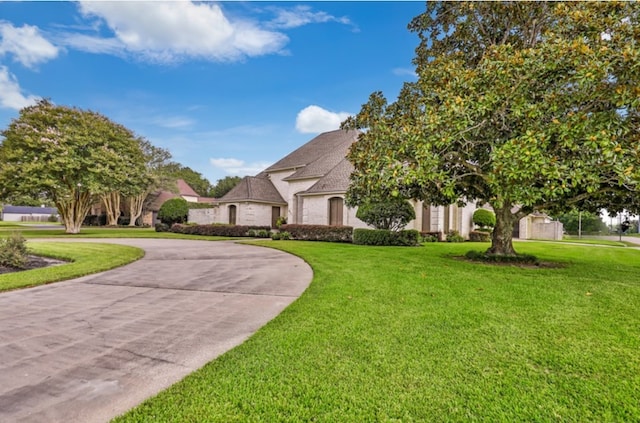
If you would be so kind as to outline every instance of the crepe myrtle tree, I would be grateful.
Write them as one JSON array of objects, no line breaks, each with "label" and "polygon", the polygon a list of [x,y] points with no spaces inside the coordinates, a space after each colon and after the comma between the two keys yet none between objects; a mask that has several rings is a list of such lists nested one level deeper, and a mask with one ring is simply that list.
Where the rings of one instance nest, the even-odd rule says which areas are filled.
[{"label": "crepe myrtle tree", "polygon": [[53,104],[48,100],[41,100],[34,105],[24,108],[2,133],[3,139],[0,145],[0,197],[38,192],[43,193],[52,200],[59,212],[67,233],[74,234],[79,233],[82,221],[94,203],[109,197],[115,192],[119,192],[128,182],[131,176],[138,171],[136,162],[138,155],[131,132],[98,113]]},{"label": "crepe myrtle tree", "polygon": [[136,139],[143,156],[143,165],[138,173],[134,177],[132,182],[123,193],[125,197],[129,212],[130,221],[128,226],[135,226],[137,220],[142,215],[143,207],[150,193],[157,190],[165,189],[177,191],[174,180],[168,175],[163,170],[171,156],[170,152],[166,149],[154,146],[149,141],[141,137]]},{"label": "crepe myrtle tree", "polygon": [[387,196],[420,199],[438,206],[472,200],[492,205],[496,219],[488,255],[516,255],[511,241],[514,222],[534,211],[557,213],[576,207],[592,211],[602,208],[615,212],[625,209],[637,213],[640,208],[640,18],[640,3],[558,3],[482,2],[478,3],[428,2],[424,13],[413,19],[408,28],[421,38],[414,60],[418,81],[405,83],[396,102],[389,104],[381,92],[374,92],[358,114],[342,123],[343,128],[363,131],[347,156],[354,166],[346,202],[352,206]]}]

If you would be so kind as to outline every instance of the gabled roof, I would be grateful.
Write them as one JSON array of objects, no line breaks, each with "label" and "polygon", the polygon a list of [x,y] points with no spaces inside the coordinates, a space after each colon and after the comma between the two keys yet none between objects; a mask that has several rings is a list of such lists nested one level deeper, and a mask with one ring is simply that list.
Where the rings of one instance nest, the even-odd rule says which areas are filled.
[{"label": "gabled roof", "polygon": [[286,202],[269,179],[263,173],[255,177],[248,176],[244,178],[232,189],[219,200],[220,203],[234,202],[239,201],[246,201],[261,202],[277,204],[286,204]]},{"label": "gabled roof", "polygon": [[45,207],[19,206],[6,205],[2,207],[2,213],[17,214],[48,214],[46,215],[58,214],[57,208]]},{"label": "gabled roof", "polygon": [[194,191],[192,187],[185,181],[182,179],[177,179],[176,182],[179,194],[182,196],[187,196],[200,197],[200,195]]},{"label": "gabled roof", "polygon": [[179,197],[180,196],[169,191],[163,191],[157,191],[153,193],[149,194],[148,201],[147,206],[146,204],[145,210],[154,211],[158,211],[164,202],[170,199]]},{"label": "gabled roof", "polygon": [[323,176],[335,166],[338,162],[344,158],[351,144],[356,141],[359,133],[358,131],[335,130],[321,134],[302,146],[292,152],[265,170],[264,172],[268,173],[283,170],[289,170],[300,169],[284,180],[289,180],[319,177]]},{"label": "gabled roof", "polygon": [[350,176],[354,168],[352,164],[344,157],[339,163],[324,176],[308,189],[305,193],[310,194],[334,192],[346,192],[350,182]]}]

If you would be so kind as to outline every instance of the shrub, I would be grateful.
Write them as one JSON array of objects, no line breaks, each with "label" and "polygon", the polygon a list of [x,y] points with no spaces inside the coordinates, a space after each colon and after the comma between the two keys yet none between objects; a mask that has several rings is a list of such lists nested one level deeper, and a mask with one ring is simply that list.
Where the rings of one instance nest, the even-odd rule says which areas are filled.
[{"label": "shrub", "polygon": [[210,203],[201,203],[187,202],[188,208],[189,209],[201,209],[214,208],[214,205]]},{"label": "shrub", "polygon": [[490,255],[483,252],[475,251],[470,251],[465,254],[465,256],[468,260],[479,261],[493,263],[502,263],[523,264],[527,264],[536,265],[540,264],[538,258],[535,256],[526,254],[508,255]]},{"label": "shrub", "polygon": [[447,233],[446,238],[446,242],[450,242],[455,243],[464,242],[464,238],[460,235],[458,231],[454,230],[452,230]]},{"label": "shrub", "polygon": [[169,232],[170,230],[170,226],[164,223],[157,223],[155,226],[155,231],[158,232]]},{"label": "shrub", "polygon": [[159,209],[158,216],[162,223],[169,225],[176,223],[182,223],[187,221],[189,209],[188,202],[182,198],[174,198],[166,201]]},{"label": "shrub", "polygon": [[278,228],[280,228],[282,225],[287,224],[287,217],[285,216],[280,216],[276,221],[275,226]]},{"label": "shrub", "polygon": [[496,219],[495,215],[492,211],[484,209],[478,209],[474,212],[472,220],[474,224],[482,228],[488,227],[489,228],[493,228],[496,223]]},{"label": "shrub", "polygon": [[247,232],[247,236],[252,237],[263,238],[267,238],[271,237],[271,234],[270,230],[262,229],[249,229]]},{"label": "shrub", "polygon": [[26,241],[20,232],[13,232],[8,237],[0,239],[0,265],[2,266],[20,269],[25,268],[27,261],[27,252]]},{"label": "shrub", "polygon": [[84,219],[82,225],[85,226],[105,226],[107,221],[107,217],[105,213],[101,215],[87,215]]},{"label": "shrub", "polygon": [[489,242],[491,239],[491,235],[489,232],[481,231],[471,231],[469,235],[469,240],[473,242]]},{"label": "shrub", "polygon": [[293,224],[281,225],[281,230],[288,232],[290,235],[291,239],[298,240],[336,242],[352,242],[353,234],[353,228],[349,226],[312,225]]},{"label": "shrub", "polygon": [[279,232],[274,232],[273,234],[272,232],[271,239],[274,240],[280,240],[281,238],[281,236]]},{"label": "shrub", "polygon": [[[250,236],[257,237],[259,230],[270,231],[270,226],[249,226],[237,225],[219,224],[197,225],[174,224],[169,231],[178,233],[198,235],[209,236],[238,237],[245,237]],[[270,237],[269,233],[266,237]]]},{"label": "shrub", "polygon": [[58,218],[57,215],[51,214],[52,215],[48,216],[47,221],[50,222],[58,222]]},{"label": "shrub", "polygon": [[422,238],[422,242],[438,242],[442,241],[442,233],[440,232],[421,232],[420,234]]},{"label": "shrub", "polygon": [[285,240],[289,240],[291,237],[289,233],[290,232],[284,231],[283,232],[279,232],[280,238],[280,239]]},{"label": "shrub", "polygon": [[410,230],[394,231],[383,229],[366,229],[356,228],[353,233],[353,243],[360,245],[398,246],[414,246],[419,245],[420,237],[420,233],[416,230]]},{"label": "shrub", "polygon": [[415,219],[415,211],[412,205],[407,201],[403,199],[395,199],[385,202],[376,202],[366,203],[359,206],[356,213],[356,217],[376,229],[384,229],[397,231],[405,227],[409,221]]}]

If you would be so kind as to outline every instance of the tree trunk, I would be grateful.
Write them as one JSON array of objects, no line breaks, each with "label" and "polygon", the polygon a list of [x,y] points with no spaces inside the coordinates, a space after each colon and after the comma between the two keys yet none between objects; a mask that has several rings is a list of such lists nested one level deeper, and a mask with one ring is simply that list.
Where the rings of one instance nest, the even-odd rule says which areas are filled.
[{"label": "tree trunk", "polygon": [[118,222],[118,218],[120,215],[120,192],[114,191],[107,194],[100,196],[104,204],[107,217],[107,226],[117,226]]},{"label": "tree trunk", "polygon": [[130,219],[129,226],[135,226],[135,222],[141,215],[143,206],[147,193],[145,193],[134,195],[129,197],[129,203]]},{"label": "tree trunk", "polygon": [[65,227],[65,233],[70,234],[76,234],[80,233],[80,229],[84,220],[92,205],[92,197],[90,193],[86,192],[80,192],[75,190],[70,197],[65,199],[57,199],[54,201]]},{"label": "tree trunk", "polygon": [[516,221],[516,217],[511,211],[511,205],[507,205],[500,208],[493,207],[496,217],[496,224],[493,230],[491,247],[485,252],[489,255],[495,255],[512,256],[516,255],[512,242],[514,224]]}]

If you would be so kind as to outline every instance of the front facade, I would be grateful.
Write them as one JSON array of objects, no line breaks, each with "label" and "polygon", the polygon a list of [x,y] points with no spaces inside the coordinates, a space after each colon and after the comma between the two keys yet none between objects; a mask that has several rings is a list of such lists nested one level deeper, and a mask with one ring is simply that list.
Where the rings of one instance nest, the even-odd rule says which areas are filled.
[{"label": "front facade", "polygon": [[[346,207],[344,200],[353,167],[346,157],[350,146],[357,140],[358,132],[337,130],[321,134],[255,176],[245,178],[226,195],[219,200],[209,223],[224,223],[275,227],[278,217],[284,217],[288,223],[299,224],[351,226],[357,228],[367,228],[366,224],[356,217],[357,209]],[[476,207],[474,202],[464,207],[453,205],[445,207],[425,206],[419,201],[412,201],[416,211],[416,219],[407,225],[407,229],[414,229],[424,232],[438,232],[444,234],[454,229],[467,238],[472,228],[472,215]]]}]

